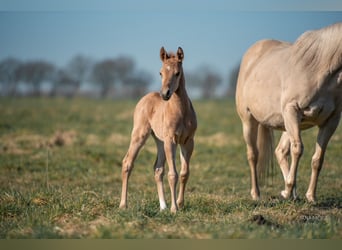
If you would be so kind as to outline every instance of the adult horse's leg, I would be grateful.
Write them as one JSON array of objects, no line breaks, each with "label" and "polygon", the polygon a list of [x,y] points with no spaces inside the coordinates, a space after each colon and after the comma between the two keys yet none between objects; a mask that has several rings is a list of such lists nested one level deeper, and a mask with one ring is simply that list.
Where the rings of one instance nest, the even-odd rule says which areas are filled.
[{"label": "adult horse's leg", "polygon": [[[290,169],[285,181],[285,190],[282,191],[281,194],[284,198],[288,199],[293,191],[296,184],[296,179],[298,164],[301,156],[303,152],[303,145],[300,133],[299,123],[300,121],[300,116],[296,104],[289,103],[284,110],[284,118],[285,128],[290,141],[291,164]],[[292,197],[295,198],[297,197]]]},{"label": "adult horse's leg", "polygon": [[168,176],[168,180],[170,188],[171,194],[171,207],[170,209],[172,213],[175,213],[178,209],[176,201],[176,187],[178,180],[178,174],[176,169],[175,158],[177,144],[175,144],[172,140],[172,138],[168,138],[164,140],[164,147],[166,159],[169,167]]},{"label": "adult horse's leg", "polygon": [[340,112],[332,117],[322,126],[320,126],[317,138],[316,145],[316,149],[314,154],[312,158],[312,164],[311,162],[312,170],[310,182],[308,189],[306,193],[306,197],[309,202],[315,202],[315,197],[318,178],[324,159],[325,152],[329,141],[331,137],[335,131],[339,123],[340,117]]},{"label": "adult horse's leg", "polygon": [[258,200],[260,197],[260,193],[258,185],[257,168],[256,170],[258,158],[257,141],[258,124],[256,120],[250,115],[252,114],[248,114],[250,118],[246,121],[244,120],[242,121],[243,125],[243,134],[247,147],[247,158],[249,163],[251,175],[251,195],[253,199],[254,200]]},{"label": "adult horse's leg", "polygon": [[165,156],[164,146],[163,142],[154,136],[155,141],[157,146],[157,157],[156,161],[154,165],[154,175],[157,187],[158,195],[160,206],[160,210],[164,210],[167,206],[166,205],[164,191],[163,185],[164,169],[166,159]]},{"label": "adult horse's leg", "polygon": [[281,170],[284,178],[284,180],[285,182],[289,172],[289,167],[288,158],[290,151],[290,142],[289,138],[286,133],[287,132],[283,132],[281,136],[280,140],[276,149],[275,152],[276,157]]},{"label": "adult horse's leg", "polygon": [[[279,165],[282,172],[283,177],[286,184],[286,179],[289,173],[289,165],[288,158],[290,154],[290,140],[286,132],[283,132],[280,139],[279,143],[275,151],[275,154]],[[296,188],[294,185],[292,193],[293,197],[296,197]]]},{"label": "adult horse's leg", "polygon": [[122,165],[122,191],[121,195],[120,208],[126,208],[127,206],[127,195],[128,179],[134,166],[134,162],[141,148],[144,144],[150,133],[150,127],[145,124],[147,123],[140,123],[144,126],[140,127],[135,124],[135,126],[133,129],[130,143],[129,148],[123,160]]},{"label": "adult horse's leg", "polygon": [[184,194],[186,185],[190,174],[189,165],[190,160],[194,147],[194,140],[190,139],[183,145],[181,145],[181,152],[180,156],[181,160],[180,182],[179,195],[178,194],[177,204],[180,209],[184,206]]}]

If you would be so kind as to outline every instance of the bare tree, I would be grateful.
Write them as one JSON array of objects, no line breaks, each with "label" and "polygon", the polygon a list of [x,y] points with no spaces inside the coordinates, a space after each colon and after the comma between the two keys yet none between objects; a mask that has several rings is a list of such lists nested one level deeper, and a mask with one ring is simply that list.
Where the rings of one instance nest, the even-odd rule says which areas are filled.
[{"label": "bare tree", "polygon": [[214,98],[216,94],[216,90],[219,85],[221,84],[222,80],[221,76],[215,72],[209,71],[205,73],[202,79],[203,79],[202,92],[202,96],[207,99],[210,98]]},{"label": "bare tree", "polygon": [[195,71],[191,73],[187,73],[186,76],[187,84],[192,88],[199,89],[201,97],[204,98],[211,98],[215,97],[217,89],[222,82],[222,79],[220,75],[209,67],[207,66],[202,66]]},{"label": "bare tree", "polygon": [[240,68],[240,64],[239,64],[235,66],[231,71],[228,78],[229,79],[227,92],[227,96],[230,97],[234,97],[235,95],[237,81]]},{"label": "bare tree", "polygon": [[140,71],[127,76],[123,79],[124,91],[124,95],[131,98],[137,98],[142,96],[147,93],[147,89],[149,85],[152,80],[152,77],[148,72],[144,71]]},{"label": "bare tree", "polygon": [[119,79],[123,82],[126,77],[132,74],[135,68],[135,64],[133,59],[129,57],[125,56],[120,56],[122,57],[119,57],[115,60],[116,64],[116,68],[118,75]]},{"label": "bare tree", "polygon": [[11,96],[16,95],[17,90],[17,86],[18,80],[16,74],[17,69],[20,67],[21,63],[19,60],[12,58],[8,58],[0,62],[0,83],[2,86],[1,91],[3,96],[4,95],[9,95]]},{"label": "bare tree", "polygon": [[[15,94],[19,82],[27,86],[25,94],[29,94],[38,96],[42,94],[42,84],[52,84],[50,95],[53,96],[59,95],[72,97],[78,94],[83,83],[88,80],[92,81],[100,87],[100,93],[101,97],[106,97],[110,96],[117,97],[124,97],[136,98],[141,96],[147,92],[147,89],[153,78],[149,73],[143,70],[137,70],[133,59],[126,56],[121,56],[117,58],[102,60],[94,64],[89,58],[81,55],[74,56],[65,68],[58,68],[48,62],[40,60],[29,61],[23,63],[15,59],[7,59],[0,62],[0,90],[2,95]],[[87,90],[93,92],[93,89]]]},{"label": "bare tree", "polygon": [[131,84],[125,85],[129,82],[133,82],[133,78],[135,66],[133,59],[124,56],[114,59],[109,59],[101,61],[95,64],[92,73],[92,78],[96,83],[100,85],[101,89],[101,96],[104,97],[108,96],[110,94],[115,96],[119,95],[116,92],[121,83],[123,90],[123,92],[128,92],[124,89]]},{"label": "bare tree", "polygon": [[58,70],[55,75],[53,83],[53,87],[50,93],[51,96],[59,96],[74,97],[76,91],[79,87],[79,81],[74,79],[69,73],[68,71],[62,70]]},{"label": "bare tree", "polygon": [[73,93],[70,95],[75,96],[79,90],[82,84],[86,79],[87,78],[92,65],[92,62],[90,58],[80,55],[76,55],[76,56],[72,58],[66,70],[67,71],[62,74],[68,74],[68,78],[73,78],[68,80],[72,80],[74,88],[73,89]]},{"label": "bare tree", "polygon": [[42,95],[41,94],[41,85],[44,81],[51,80],[52,80],[53,75],[55,70],[55,66],[48,62],[42,61],[31,61],[21,65],[17,70],[16,73],[17,79],[18,79],[26,83],[31,85],[33,92],[32,90],[33,95],[38,96]]},{"label": "bare tree", "polygon": [[95,64],[95,65],[92,72],[92,78],[95,82],[96,83],[100,85],[101,89],[101,97],[106,97],[111,89],[114,89],[114,85],[117,78],[116,64],[115,60],[111,59],[106,59]]}]

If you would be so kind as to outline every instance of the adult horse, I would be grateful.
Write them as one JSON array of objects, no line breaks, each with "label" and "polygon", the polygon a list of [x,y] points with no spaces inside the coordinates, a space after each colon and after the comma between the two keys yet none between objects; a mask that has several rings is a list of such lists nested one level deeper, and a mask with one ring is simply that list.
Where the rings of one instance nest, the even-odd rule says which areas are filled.
[{"label": "adult horse", "polygon": [[[236,92],[236,100],[237,110],[242,122],[244,139],[247,145],[247,156],[251,174],[251,195],[253,199],[258,200],[260,195],[258,184],[258,178],[259,172],[264,171],[267,160],[273,156],[271,148],[273,137],[273,129],[283,130],[280,141],[275,151],[276,157],[285,181],[285,188],[280,194],[285,198],[296,198],[296,176],[298,164],[303,151],[303,145],[301,137],[301,130],[315,126],[319,127],[315,150],[311,164],[312,170],[310,182],[306,195],[307,201],[314,202],[318,177],[322,166],[325,152],[329,141],[340,121],[342,106],[342,22],[318,30],[305,32],[293,44],[275,40],[262,40],[253,45],[245,54],[241,63]],[[291,163],[287,162],[289,154],[291,158]]]},{"label": "adult horse", "polygon": [[[127,208],[127,191],[128,179],[133,168],[133,164],[139,151],[144,144],[149,135],[152,134],[157,146],[157,158],[154,167],[154,171],[161,211],[166,208],[163,185],[164,166],[166,160],[169,166],[168,179],[171,192],[171,212],[176,212],[184,203],[184,193],[186,184],[189,177],[189,163],[194,147],[194,136],[197,125],[196,115],[194,109],[185,89],[185,79],[182,64],[184,57],[183,49],[179,47],[176,54],[172,53],[167,53],[163,46],[160,51],[160,58],[162,62],[162,67],[160,73],[162,81],[162,85],[160,93],[154,92],[148,94],[141,99],[136,106],[134,114],[134,123],[129,148],[127,153],[122,162],[122,193],[121,197],[120,208]],[[176,187],[178,179],[178,175],[175,163],[175,157],[177,144],[180,144],[181,150],[180,156],[181,160],[180,183],[179,194],[176,202]]]}]

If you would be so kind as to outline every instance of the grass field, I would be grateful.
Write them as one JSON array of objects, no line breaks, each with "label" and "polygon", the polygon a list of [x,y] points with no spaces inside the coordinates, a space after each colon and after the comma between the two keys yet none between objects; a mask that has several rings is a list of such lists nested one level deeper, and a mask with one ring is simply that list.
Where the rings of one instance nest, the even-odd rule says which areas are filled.
[{"label": "grass field", "polygon": [[[313,129],[303,132],[305,148],[298,172],[298,192],[301,198],[297,201],[284,201],[279,198],[283,183],[280,171],[276,165],[272,178],[261,188],[262,198],[259,202],[251,201],[249,193],[249,174],[240,122],[235,111],[234,100],[210,101],[195,101],[194,106],[197,112],[199,126],[195,138],[195,149],[191,163],[191,173],[185,196],[185,208],[175,215],[167,211],[160,212],[152,168],[156,155],[153,139],[147,141],[137,160],[129,183],[128,198],[129,207],[125,212],[118,209],[121,187],[121,161],[127,150],[132,123],[132,114],[136,101],[119,101],[43,99],[0,99],[0,238],[226,238],[342,238],[342,142],[342,125],[338,128],[329,145],[323,169],[319,179],[316,204],[307,204],[303,198],[309,181],[311,157],[317,130]],[[171,199],[166,177],[164,183],[168,205]]]}]

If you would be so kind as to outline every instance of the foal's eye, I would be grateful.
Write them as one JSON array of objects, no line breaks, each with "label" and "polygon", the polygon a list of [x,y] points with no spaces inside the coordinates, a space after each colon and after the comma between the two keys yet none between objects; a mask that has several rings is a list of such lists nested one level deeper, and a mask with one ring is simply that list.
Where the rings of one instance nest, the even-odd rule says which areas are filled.
[{"label": "foal's eye", "polygon": [[163,73],[159,72],[160,76],[162,76],[162,74]]}]

